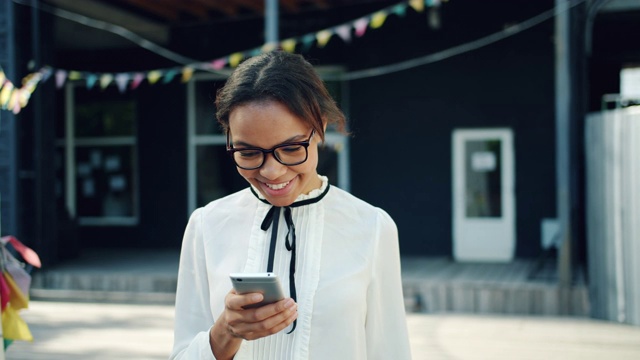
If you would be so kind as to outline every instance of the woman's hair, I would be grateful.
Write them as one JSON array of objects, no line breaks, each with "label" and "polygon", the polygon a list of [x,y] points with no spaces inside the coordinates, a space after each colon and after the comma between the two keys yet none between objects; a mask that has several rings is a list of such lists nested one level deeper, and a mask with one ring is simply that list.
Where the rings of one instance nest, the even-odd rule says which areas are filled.
[{"label": "woman's hair", "polygon": [[275,100],[285,105],[293,113],[312,126],[324,141],[324,125],[335,124],[338,131],[346,133],[346,119],[327,90],[322,80],[311,64],[300,55],[288,53],[284,51],[273,51],[250,58],[239,65],[229,78],[224,86],[218,90],[215,103],[217,108],[216,116],[225,131],[229,132],[229,116],[235,107],[252,102]]}]

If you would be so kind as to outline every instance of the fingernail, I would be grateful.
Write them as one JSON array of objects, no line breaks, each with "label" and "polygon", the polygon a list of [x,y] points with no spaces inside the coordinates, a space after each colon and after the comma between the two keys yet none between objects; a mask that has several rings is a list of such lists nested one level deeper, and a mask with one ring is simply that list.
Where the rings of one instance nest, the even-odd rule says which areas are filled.
[{"label": "fingernail", "polygon": [[291,308],[295,303],[292,299],[288,299],[285,303],[285,308]]},{"label": "fingernail", "polygon": [[263,296],[260,294],[255,294],[251,296],[251,300],[255,302],[258,302],[262,300]]}]

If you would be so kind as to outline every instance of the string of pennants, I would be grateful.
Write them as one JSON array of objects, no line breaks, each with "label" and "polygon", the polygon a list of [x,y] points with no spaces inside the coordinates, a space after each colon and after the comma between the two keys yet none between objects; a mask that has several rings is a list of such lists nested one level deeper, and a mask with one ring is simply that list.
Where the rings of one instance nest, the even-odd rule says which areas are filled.
[{"label": "string of pennants", "polygon": [[377,29],[383,26],[389,15],[405,16],[407,9],[411,8],[417,12],[424,12],[426,8],[437,7],[449,0],[409,0],[385,8],[346,23],[301,36],[282,40],[277,43],[267,43],[259,47],[230,54],[226,56],[209,61],[195,63],[177,67],[134,72],[106,73],[100,73],[61,69],[56,69],[46,66],[37,71],[26,76],[22,81],[22,85],[19,89],[4,76],[4,73],[0,67],[0,107],[5,110],[10,110],[16,114],[27,105],[29,99],[39,82],[44,81],[54,75],[57,88],[62,88],[67,81],[85,81],[87,89],[91,89],[98,85],[103,90],[114,82],[120,92],[124,92],[128,89],[135,89],[146,80],[149,84],[164,83],[170,83],[178,76],[183,83],[190,81],[195,71],[199,70],[210,71],[219,71],[227,67],[234,68],[244,59],[279,48],[293,53],[300,44],[302,52],[308,51],[314,44],[319,48],[324,48],[336,35],[348,44],[352,39],[352,34],[358,37],[363,37],[368,29]]}]

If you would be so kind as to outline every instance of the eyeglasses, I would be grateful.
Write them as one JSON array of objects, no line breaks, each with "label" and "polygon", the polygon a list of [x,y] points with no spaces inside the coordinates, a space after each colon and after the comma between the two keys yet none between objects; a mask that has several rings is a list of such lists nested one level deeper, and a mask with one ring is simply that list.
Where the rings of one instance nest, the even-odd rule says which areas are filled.
[{"label": "eyeglasses", "polygon": [[253,170],[262,167],[266,158],[266,154],[273,153],[275,159],[280,163],[287,166],[292,166],[304,163],[308,157],[308,148],[311,139],[315,133],[314,129],[308,139],[304,141],[284,143],[276,146],[270,149],[265,149],[257,147],[252,147],[234,148],[230,143],[230,134],[227,130],[227,152],[231,154],[236,166],[245,170]]}]

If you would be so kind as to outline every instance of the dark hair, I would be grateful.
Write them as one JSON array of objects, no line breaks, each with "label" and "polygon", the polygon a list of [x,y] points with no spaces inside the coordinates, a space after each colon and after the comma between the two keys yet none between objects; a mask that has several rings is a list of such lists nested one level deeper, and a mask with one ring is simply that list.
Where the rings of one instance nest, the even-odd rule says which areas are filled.
[{"label": "dark hair", "polygon": [[300,55],[278,50],[252,57],[241,63],[228,79],[224,87],[218,90],[215,103],[217,108],[216,116],[225,131],[229,132],[229,116],[234,107],[256,101],[275,100],[285,105],[293,113],[311,125],[324,141],[324,125],[335,124],[338,131],[346,134],[346,119],[327,90],[322,80],[312,65]]}]

